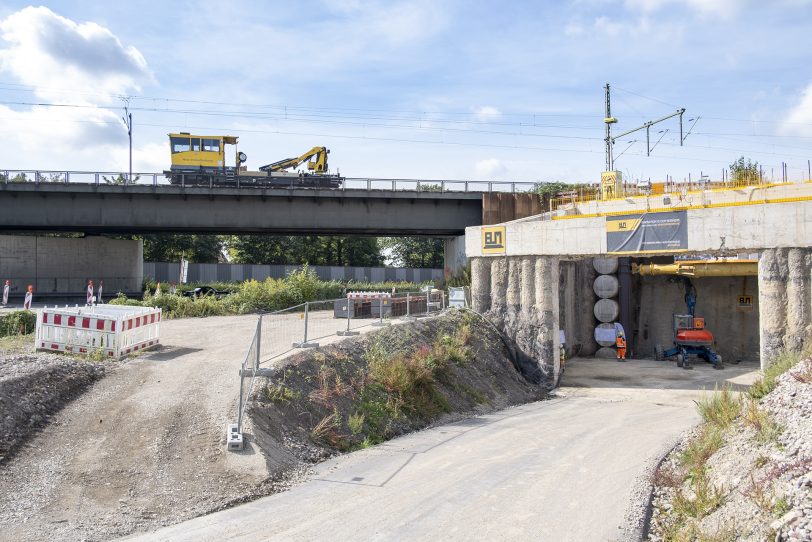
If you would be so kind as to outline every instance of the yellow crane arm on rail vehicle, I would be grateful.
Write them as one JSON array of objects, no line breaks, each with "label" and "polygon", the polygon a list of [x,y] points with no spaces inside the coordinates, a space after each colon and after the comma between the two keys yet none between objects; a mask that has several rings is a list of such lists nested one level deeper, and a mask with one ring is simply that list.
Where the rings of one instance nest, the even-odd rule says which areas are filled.
[{"label": "yellow crane arm on rail vehicle", "polygon": [[[321,174],[326,173],[328,168],[327,159],[329,151],[326,147],[319,147],[317,146],[298,157],[290,158],[282,160],[260,167],[260,171],[273,172],[277,172],[295,168],[307,161],[307,169],[317,174]],[[312,157],[314,160],[308,162]]]}]

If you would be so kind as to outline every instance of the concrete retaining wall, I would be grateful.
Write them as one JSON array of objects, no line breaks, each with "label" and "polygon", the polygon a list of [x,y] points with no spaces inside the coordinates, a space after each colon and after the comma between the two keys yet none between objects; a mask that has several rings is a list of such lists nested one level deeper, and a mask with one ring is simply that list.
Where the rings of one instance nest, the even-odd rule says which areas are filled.
[{"label": "concrete retaining wall", "polygon": [[12,280],[11,295],[15,297],[22,296],[28,284],[33,284],[36,295],[63,294],[84,294],[89,278],[97,284],[99,280],[104,280],[104,289],[109,295],[119,291],[130,293],[140,292],[143,280],[143,246],[140,240],[120,240],[91,236],[79,238],[0,235],[0,281]]},{"label": "concrete retaining wall", "polygon": [[[707,329],[713,333],[715,341],[714,347],[726,363],[738,360],[757,360],[759,356],[759,311],[757,277],[709,277],[691,279],[697,293],[696,315],[705,318]],[[684,297],[685,291],[682,283],[666,276],[636,277],[635,300],[637,307],[637,334],[633,345],[636,355],[653,359],[656,345],[661,343],[666,349],[673,346],[672,314],[683,314],[687,312]],[[753,301],[752,306],[746,307],[739,306],[739,295],[750,295]]]},{"label": "concrete retaining wall", "polygon": [[514,356],[521,366],[532,370],[523,371],[525,375],[549,387],[555,386],[560,372],[559,312],[559,290],[560,272],[558,259],[549,257],[528,257],[524,258],[477,258],[472,260],[472,297],[475,310],[483,314],[506,335],[514,348]]}]

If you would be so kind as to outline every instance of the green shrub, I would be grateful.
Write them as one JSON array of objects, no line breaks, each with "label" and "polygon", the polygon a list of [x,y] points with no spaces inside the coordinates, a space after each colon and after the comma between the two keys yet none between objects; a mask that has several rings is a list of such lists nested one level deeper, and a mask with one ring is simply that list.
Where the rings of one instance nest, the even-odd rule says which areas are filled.
[{"label": "green shrub", "polygon": [[6,336],[23,335],[31,333],[36,329],[36,315],[32,311],[24,310],[18,310],[0,316],[0,336]]}]

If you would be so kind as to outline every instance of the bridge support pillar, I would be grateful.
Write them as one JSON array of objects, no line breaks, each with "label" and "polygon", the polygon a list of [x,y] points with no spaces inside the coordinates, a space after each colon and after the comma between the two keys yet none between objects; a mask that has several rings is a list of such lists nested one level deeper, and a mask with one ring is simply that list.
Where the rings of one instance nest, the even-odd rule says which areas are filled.
[{"label": "bridge support pillar", "polygon": [[465,251],[465,235],[444,239],[444,274],[446,279],[458,276],[465,270],[469,263]]},{"label": "bridge support pillar", "polygon": [[812,344],[812,248],[777,248],[764,250],[760,256],[758,268],[760,349],[761,369],[767,368],[782,351],[800,352]]}]

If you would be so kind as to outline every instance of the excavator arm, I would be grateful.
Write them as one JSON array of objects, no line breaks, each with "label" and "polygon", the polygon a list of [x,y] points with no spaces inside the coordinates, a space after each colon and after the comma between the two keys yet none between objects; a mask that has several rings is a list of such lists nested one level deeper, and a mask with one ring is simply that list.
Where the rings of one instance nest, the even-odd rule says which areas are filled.
[{"label": "excavator arm", "polygon": [[327,157],[329,150],[324,147],[315,147],[298,157],[285,159],[260,167],[260,171],[273,172],[277,172],[295,168],[306,162],[307,162],[307,169],[317,174],[322,174],[326,173],[328,168]]}]

